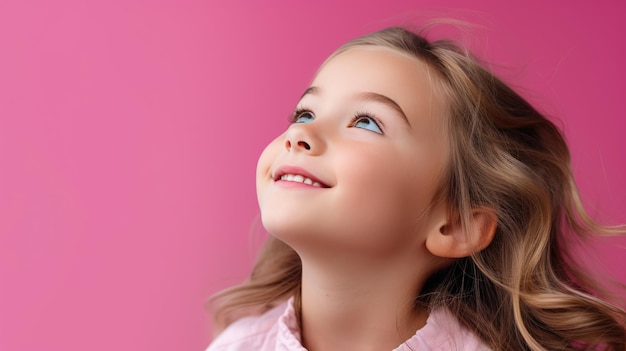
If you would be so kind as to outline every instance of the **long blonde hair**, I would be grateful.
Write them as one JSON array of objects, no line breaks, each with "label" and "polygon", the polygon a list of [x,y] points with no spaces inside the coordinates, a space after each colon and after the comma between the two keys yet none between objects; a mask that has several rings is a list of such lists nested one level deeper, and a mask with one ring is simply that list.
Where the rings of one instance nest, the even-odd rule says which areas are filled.
[{"label": "long blonde hair", "polygon": [[[451,137],[451,158],[435,201],[446,201],[450,218],[470,227],[472,208],[489,207],[497,213],[498,223],[495,239],[486,249],[471,256],[456,260],[452,265],[430,277],[415,303],[429,308],[444,307],[495,350],[626,350],[626,314],[623,309],[600,298],[603,291],[581,268],[573,258],[567,243],[572,237],[585,238],[591,234],[606,235],[624,234],[626,228],[599,226],[585,213],[573,179],[568,148],[559,130],[519,95],[479,64],[473,56],[453,42],[444,40],[429,42],[421,36],[403,28],[392,27],[353,40],[340,47],[333,55],[358,46],[382,46],[409,54],[428,64],[447,107],[448,130]],[[298,312],[301,277],[301,262],[295,251],[271,236],[264,245],[249,279],[242,284],[220,292],[212,298],[216,326],[222,327],[245,315],[260,313],[294,295]]]}]

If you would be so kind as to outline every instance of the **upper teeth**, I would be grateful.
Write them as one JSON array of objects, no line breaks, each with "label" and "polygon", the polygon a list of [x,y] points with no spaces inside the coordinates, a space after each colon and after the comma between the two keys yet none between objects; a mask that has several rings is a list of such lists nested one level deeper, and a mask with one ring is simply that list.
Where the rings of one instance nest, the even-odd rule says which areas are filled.
[{"label": "upper teeth", "polygon": [[321,187],[321,183],[314,181],[309,178],[305,177],[301,175],[287,174],[285,174],[280,177],[281,180],[296,182],[298,182],[317,187]]}]

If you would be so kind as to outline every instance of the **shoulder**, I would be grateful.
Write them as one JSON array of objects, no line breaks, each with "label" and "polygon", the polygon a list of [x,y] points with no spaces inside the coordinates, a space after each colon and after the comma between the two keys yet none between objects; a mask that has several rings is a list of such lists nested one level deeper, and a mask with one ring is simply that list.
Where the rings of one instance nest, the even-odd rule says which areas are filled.
[{"label": "shoulder", "polygon": [[278,320],[284,313],[287,307],[287,302],[284,302],[261,315],[244,317],[232,323],[219,334],[208,347],[206,351],[213,351],[274,350],[278,328]]},{"label": "shoulder", "polygon": [[487,351],[491,349],[476,335],[472,331],[460,324],[455,316],[445,309],[435,309],[430,315],[425,326],[416,332],[415,336],[410,339],[394,351],[401,351],[418,349],[419,350],[458,351]]}]

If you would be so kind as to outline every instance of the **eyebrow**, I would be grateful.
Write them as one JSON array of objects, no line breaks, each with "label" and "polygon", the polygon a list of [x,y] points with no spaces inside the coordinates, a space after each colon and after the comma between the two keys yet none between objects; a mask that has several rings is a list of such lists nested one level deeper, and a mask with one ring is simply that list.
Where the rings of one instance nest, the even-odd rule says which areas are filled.
[{"label": "eyebrow", "polygon": [[[410,126],[410,123],[404,112],[400,106],[392,99],[384,95],[373,92],[362,92],[357,94],[357,97],[364,100],[368,100],[373,101],[384,104],[398,112],[404,121]],[[305,96],[310,94],[313,95],[318,95],[320,91],[320,87],[312,86],[305,90],[301,97],[301,99]]]}]

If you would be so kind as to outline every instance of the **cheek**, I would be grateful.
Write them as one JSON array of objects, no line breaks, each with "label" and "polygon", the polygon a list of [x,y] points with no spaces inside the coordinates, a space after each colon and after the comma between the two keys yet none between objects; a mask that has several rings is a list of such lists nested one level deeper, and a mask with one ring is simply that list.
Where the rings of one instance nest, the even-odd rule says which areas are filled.
[{"label": "cheek", "polygon": [[259,157],[257,164],[256,173],[256,182],[257,198],[260,203],[264,189],[268,186],[268,182],[271,178],[270,170],[272,165],[276,159],[281,147],[283,138],[281,135],[268,144]]},{"label": "cheek", "polygon": [[438,162],[427,162],[427,156],[415,152],[409,153],[404,153],[393,150],[375,149],[370,152],[352,153],[343,158],[337,160],[336,168],[341,170],[341,174],[337,175],[345,185],[345,199],[361,218],[372,218],[382,226],[384,221],[395,223],[405,228],[416,221],[431,202],[437,183],[437,174],[439,174]]},{"label": "cheek", "polygon": [[336,167],[341,174],[336,175],[342,178],[344,185],[361,189],[359,193],[366,197],[368,194],[385,197],[385,194],[391,198],[404,198],[410,188],[415,188],[419,183],[420,174],[417,166],[418,162],[415,157],[404,155],[394,150],[374,149],[367,152],[358,151],[352,152],[341,159],[337,160]]}]

